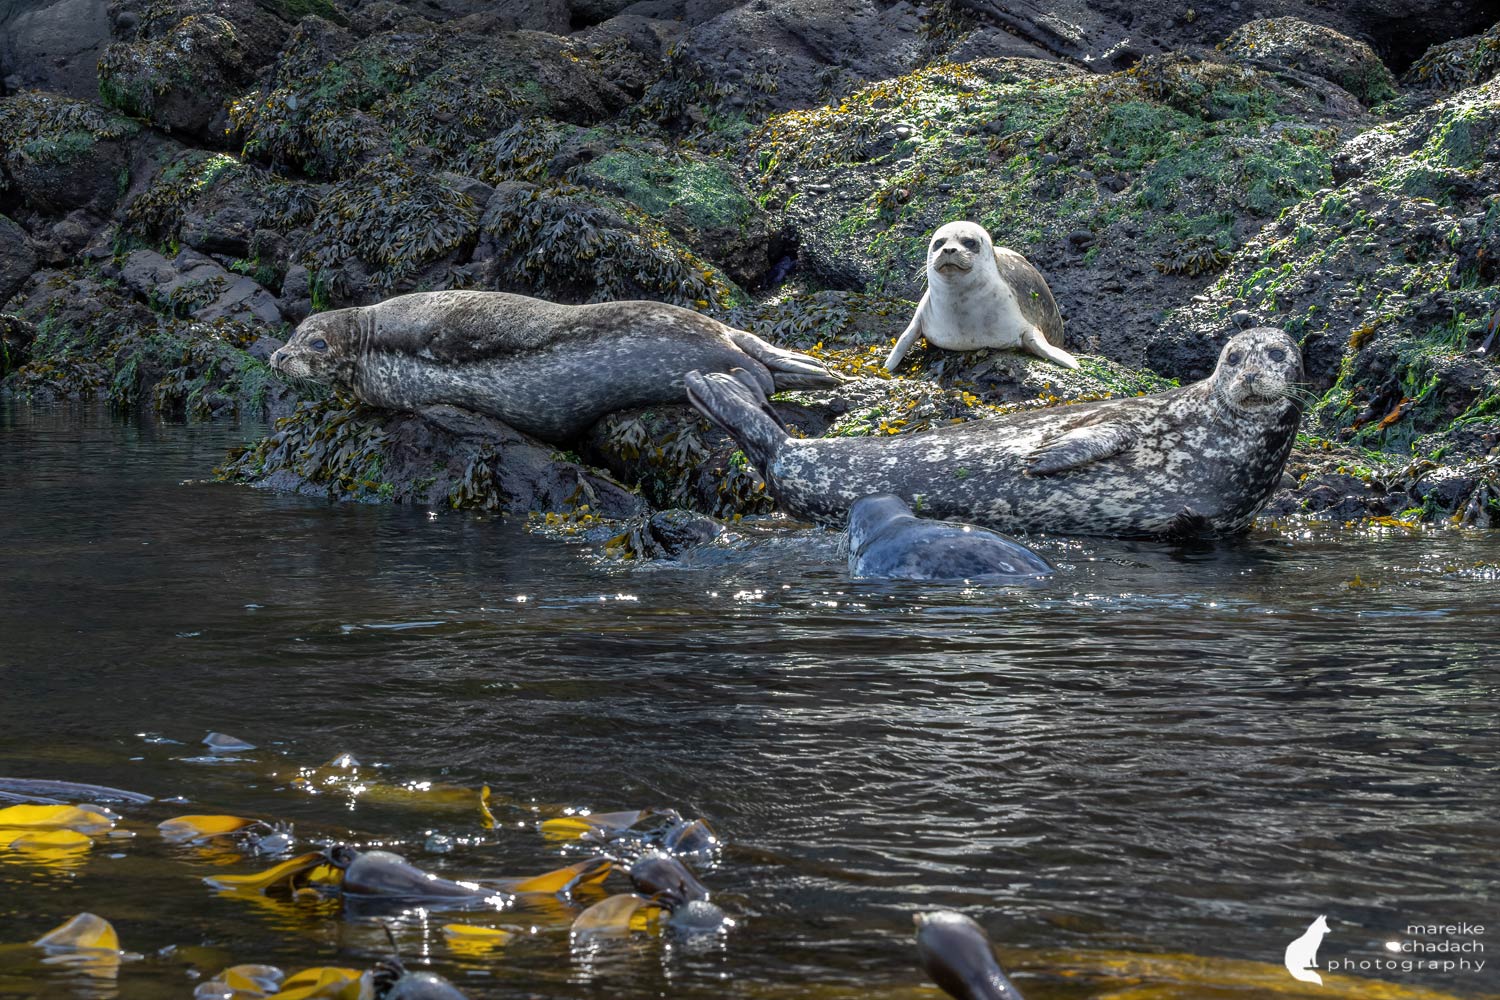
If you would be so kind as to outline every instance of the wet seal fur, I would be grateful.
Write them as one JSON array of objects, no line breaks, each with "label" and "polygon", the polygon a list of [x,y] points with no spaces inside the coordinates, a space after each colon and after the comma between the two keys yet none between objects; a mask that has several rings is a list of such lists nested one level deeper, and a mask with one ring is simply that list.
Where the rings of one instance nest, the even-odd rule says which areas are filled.
[{"label": "wet seal fur", "polygon": [[764,392],[834,386],[843,381],[811,357],[784,350],[689,309],[657,302],[628,301],[572,306],[506,293],[478,291],[438,291],[402,295],[371,306],[335,310],[309,317],[271,358],[271,367],[286,377],[335,385],[371,406],[417,412],[439,405],[452,405],[492,416],[525,433],[550,442],[571,442],[606,413],[656,403],[685,402],[684,379],[689,371],[747,370]]},{"label": "wet seal fur", "polygon": [[849,572],[853,577],[916,580],[1023,580],[1051,574],[1055,568],[1046,559],[1007,535],[975,525],[916,517],[904,501],[891,494],[877,494],[859,499],[850,508],[846,532],[849,555]]},{"label": "wet seal fur", "polygon": [[1064,349],[1063,321],[1051,291],[1039,271],[1020,254],[1007,248],[994,246],[988,231],[976,223],[964,221],[945,224],[934,233],[927,257],[928,286],[908,327],[901,333],[884,366],[893,373],[920,334],[932,345],[946,350],[969,351],[984,348],[1019,348],[1069,369],[1078,369],[1077,360]]},{"label": "wet seal fur", "polygon": [[992,942],[983,929],[971,918],[953,911],[935,911],[913,915],[917,944],[922,966],[934,983],[956,1000],[1023,1000],[1022,995],[1008,979],[996,956]]},{"label": "wet seal fur", "polygon": [[1245,531],[1276,489],[1300,422],[1296,385],[1303,377],[1298,345],[1282,330],[1264,327],[1241,332],[1225,344],[1213,375],[1203,381],[1150,396],[1121,398],[1005,414],[938,429],[893,436],[793,439],[779,424],[754,386],[726,375],[689,375],[686,388],[695,407],[735,437],[785,510],[826,523],[840,523],[855,500],[872,493],[896,493],[922,515],[968,519],[1002,531],[1126,537],[1214,537]]}]

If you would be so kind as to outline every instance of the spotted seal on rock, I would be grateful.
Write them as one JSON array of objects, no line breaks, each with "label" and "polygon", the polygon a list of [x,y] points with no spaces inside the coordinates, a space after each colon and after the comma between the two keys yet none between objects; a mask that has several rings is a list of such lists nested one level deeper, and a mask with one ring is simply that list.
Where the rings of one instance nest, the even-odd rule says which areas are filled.
[{"label": "spotted seal on rock", "polygon": [[334,310],[309,317],[271,358],[271,367],[287,377],[335,385],[371,406],[411,411],[447,404],[493,416],[521,431],[550,442],[571,442],[606,413],[638,406],[684,401],[683,379],[688,371],[749,371],[763,391],[836,386],[841,380],[812,358],[782,349],[689,309],[657,302],[625,301],[576,306],[556,304],[521,295],[480,291],[438,291],[402,295],[371,306]]},{"label": "spotted seal on rock", "polygon": [[962,221],[945,224],[935,232],[927,254],[928,286],[908,327],[901,333],[884,366],[893,373],[920,334],[932,345],[946,350],[969,351],[985,348],[1019,348],[1067,368],[1078,369],[1077,360],[1064,349],[1063,321],[1051,291],[1039,271],[1020,254],[1007,248],[994,246],[988,231],[977,223]]},{"label": "spotted seal on rock", "polygon": [[951,911],[935,911],[914,915],[918,950],[923,967],[935,984],[957,1000],[1023,1000],[1022,995],[1009,980],[996,957],[992,942],[979,924],[967,916]]},{"label": "spotted seal on rock", "polygon": [[981,580],[1034,578],[1052,573],[1055,568],[1043,557],[1013,539],[998,532],[975,525],[917,517],[903,500],[891,494],[876,494],[859,499],[850,507],[846,531],[850,572],[853,577],[917,580]]},{"label": "spotted seal on rock", "polygon": [[1121,398],[1010,413],[937,429],[894,436],[795,439],[781,426],[754,385],[725,374],[688,376],[688,395],[700,411],[736,438],[781,505],[792,513],[828,523],[841,522],[856,499],[874,493],[895,493],[924,515],[967,519],[1003,531],[1130,537],[1225,536],[1245,530],[1276,489],[1301,419],[1294,385],[1302,379],[1301,356],[1293,339],[1280,329],[1258,328],[1236,334],[1224,345],[1215,372],[1206,380],[1150,396]]}]

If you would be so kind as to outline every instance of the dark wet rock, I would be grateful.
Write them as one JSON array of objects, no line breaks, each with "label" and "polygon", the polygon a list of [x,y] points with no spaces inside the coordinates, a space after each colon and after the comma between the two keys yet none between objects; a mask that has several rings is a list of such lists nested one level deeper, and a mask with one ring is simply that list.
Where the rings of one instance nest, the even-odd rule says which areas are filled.
[{"label": "dark wet rock", "polygon": [[674,559],[699,546],[707,544],[725,533],[724,526],[716,519],[690,510],[671,509],[641,516],[626,523],[623,530],[609,537],[604,544],[604,555],[624,559]]},{"label": "dark wet rock", "polygon": [[16,291],[22,286],[37,266],[37,256],[24,229],[6,216],[0,214],[0,307]]},{"label": "dark wet rock", "polygon": [[278,422],[276,433],[232,457],[219,471],[221,478],[343,500],[388,501],[522,514],[528,512],[583,512],[594,517],[627,518],[642,513],[643,501],[619,484],[494,419],[454,407],[434,407],[420,415],[374,410],[331,400],[301,404],[293,414]]},{"label": "dark wet rock", "polygon": [[1293,17],[1253,20],[1229,35],[1220,48],[1235,59],[1255,64],[1310,73],[1343,88],[1369,107],[1397,95],[1395,77],[1368,44],[1346,36],[1330,28]]},{"label": "dark wet rock", "polygon": [[31,348],[36,336],[35,326],[16,315],[0,312],[0,379],[26,364],[30,357]]},{"label": "dark wet rock", "polygon": [[221,15],[209,13],[189,15],[171,27],[133,42],[117,42],[108,46],[99,58],[99,92],[105,103],[129,115],[140,117],[168,131],[186,132],[203,140],[222,139],[224,108],[234,86],[245,82],[245,52],[239,29]]},{"label": "dark wet rock", "polygon": [[250,323],[279,325],[281,317],[274,297],[250,277],[231,273],[210,258],[191,250],[183,250],[170,260],[151,250],[137,250],[126,256],[121,265],[120,281],[147,303],[174,315],[205,321],[227,319]]},{"label": "dark wet rock", "polygon": [[1500,22],[1483,32],[1432,46],[1413,64],[1403,77],[1402,81],[1406,86],[1427,88],[1447,92],[1452,92],[1483,83],[1500,74]]},{"label": "dark wet rock", "polygon": [[106,212],[122,195],[128,182],[131,161],[130,140],[140,133],[139,124],[78,100],[53,94],[27,93],[0,98],[0,166],[21,197],[34,207],[47,212],[61,212],[80,207]]},{"label": "dark wet rock", "polygon": [[33,90],[49,91],[87,100],[97,96],[96,66],[101,50],[110,41],[111,26],[106,4],[100,0],[58,0],[51,2],[0,2],[0,93]]}]

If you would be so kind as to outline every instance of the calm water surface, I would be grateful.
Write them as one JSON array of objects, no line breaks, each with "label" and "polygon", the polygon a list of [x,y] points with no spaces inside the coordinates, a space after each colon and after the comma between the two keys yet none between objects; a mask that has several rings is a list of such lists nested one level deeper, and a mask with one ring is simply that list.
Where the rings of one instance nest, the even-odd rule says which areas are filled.
[{"label": "calm water surface", "polygon": [[[110,918],[139,960],[95,988],[0,947],[0,995],[190,997],[195,977],[235,962],[366,965],[386,951],[378,924],[342,916],[337,904],[224,899],[200,882],[205,873],[256,871],[265,862],[163,844],[153,825],[178,812],[229,812],[293,821],[304,839],[383,843],[448,876],[525,876],[576,858],[537,834],[536,819],[567,806],[609,810],[667,804],[710,821],[727,845],[703,878],[739,923],[721,943],[685,947],[652,939],[590,955],[569,951],[566,911],[500,920],[526,932],[489,959],[455,956],[438,930],[451,916],[408,913],[397,925],[403,951],[482,997],[798,997],[843,984],[851,997],[916,986],[910,913],[940,905],[974,914],[994,934],[1030,997],[1084,997],[1108,992],[1050,968],[1049,952],[1181,953],[1272,963],[1318,913],[1332,926],[1320,957],[1373,957],[1409,923],[1500,922],[1491,898],[1500,879],[1500,741],[1494,723],[1500,676],[1500,534],[1264,530],[1234,546],[1188,550],[1159,544],[1044,540],[1038,546],[1063,567],[1054,582],[1033,590],[937,588],[849,581],[826,534],[787,531],[680,566],[626,567],[596,562],[583,548],[527,534],[519,520],[321,501],[202,481],[228,446],[256,436],[262,427],[175,426],[7,402],[0,408],[0,775],[99,782],[178,801],[118,807],[135,839],[103,842],[71,863],[40,864],[0,850],[0,943],[27,941],[82,909]],[[485,831],[468,802],[298,791],[287,779],[346,751],[386,784],[425,780],[493,789],[500,830]],[[1474,997],[1500,989],[1500,976],[1484,973],[1390,972],[1380,978]],[[261,748],[215,762],[197,743],[211,729],[235,734]],[[424,848],[432,831],[459,841],[449,854]]]}]

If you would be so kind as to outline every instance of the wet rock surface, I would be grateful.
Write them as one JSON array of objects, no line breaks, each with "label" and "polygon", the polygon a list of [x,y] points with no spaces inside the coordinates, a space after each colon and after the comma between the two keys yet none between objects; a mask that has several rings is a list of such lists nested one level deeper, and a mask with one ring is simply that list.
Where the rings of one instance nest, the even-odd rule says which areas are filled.
[{"label": "wet rock surface", "polygon": [[[769,513],[775,505],[732,441],[684,406],[610,415],[564,453],[464,411],[380,414],[276,381],[264,361],[306,315],[414,290],[488,287],[572,303],[637,297],[684,304],[821,359],[851,378],[839,391],[780,396],[782,417],[802,435],[903,433],[1007,410],[1156,390],[1203,376],[1227,336],[1252,324],[1282,325],[1301,340],[1309,373],[1303,438],[1270,514],[1344,520],[1371,517],[1487,525],[1500,516],[1496,261],[1500,259],[1500,27],[1478,2],[1330,4],[1292,0],[1190,6],[1071,0],[1058,4],[828,0],[793,5],[714,0],[530,0],[516,4],[247,0],[90,3],[0,4],[0,390],[48,398],[97,396],[191,420],[255,412],[285,419],[272,437],[224,466],[225,477],[331,496],[552,514],[552,529],[608,538],[618,554],[666,558],[714,531],[712,519]],[[1068,348],[1084,358],[1076,374],[1007,352],[948,353],[918,346],[893,379],[880,366],[921,296],[927,234],[956,218],[975,219],[1042,269],[1064,313]]]}]

